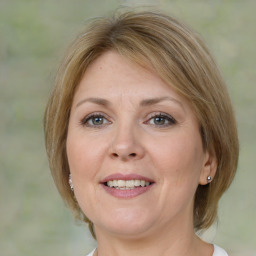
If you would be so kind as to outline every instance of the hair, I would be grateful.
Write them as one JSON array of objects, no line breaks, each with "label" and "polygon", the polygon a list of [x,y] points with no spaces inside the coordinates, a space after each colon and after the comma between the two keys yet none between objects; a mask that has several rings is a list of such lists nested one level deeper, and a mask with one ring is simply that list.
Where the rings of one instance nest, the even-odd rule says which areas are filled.
[{"label": "hair", "polygon": [[239,147],[237,131],[235,118],[231,102],[225,83],[219,70],[207,47],[198,34],[177,20],[167,15],[161,13],[148,11],[137,12],[131,11],[125,11],[124,13],[116,14],[109,18],[99,18],[92,20],[83,32],[74,40],[61,64],[57,74],[55,84],[45,111],[44,123],[46,150],[52,175],[58,190],[63,199],[73,211],[76,217],[88,223],[91,232],[94,237],[93,223],[82,212],[68,184],[68,177],[70,173],[66,150],[66,143],[71,106],[76,89],[87,68],[93,61],[106,52],[112,50],[142,66],[155,71],[164,81],[189,101],[197,117],[200,126],[203,148],[216,157],[218,165],[215,177],[211,183],[205,186],[199,185],[195,194],[194,205],[194,227],[196,231],[208,228],[213,224],[217,216],[218,201],[230,185],[233,179],[237,168]]}]

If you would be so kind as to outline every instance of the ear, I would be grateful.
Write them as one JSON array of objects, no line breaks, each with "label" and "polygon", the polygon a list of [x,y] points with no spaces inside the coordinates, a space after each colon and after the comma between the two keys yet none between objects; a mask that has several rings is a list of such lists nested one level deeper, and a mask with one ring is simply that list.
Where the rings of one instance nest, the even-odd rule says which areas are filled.
[{"label": "ear", "polygon": [[[206,185],[213,180],[217,170],[217,159],[215,155],[216,154],[211,154],[207,151],[206,151],[203,164],[202,170],[200,175],[199,184],[202,185]],[[209,182],[207,178],[208,178],[210,175],[211,179]]]}]

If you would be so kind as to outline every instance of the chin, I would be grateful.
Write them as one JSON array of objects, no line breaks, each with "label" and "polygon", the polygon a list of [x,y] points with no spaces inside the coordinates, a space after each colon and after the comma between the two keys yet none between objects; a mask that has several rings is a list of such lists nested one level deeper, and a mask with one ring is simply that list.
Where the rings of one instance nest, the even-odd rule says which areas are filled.
[{"label": "chin", "polygon": [[135,238],[142,237],[152,226],[154,222],[151,214],[151,217],[146,211],[136,210],[131,211],[126,209],[118,209],[113,212],[110,216],[104,216],[100,223],[95,223],[95,230],[97,235],[97,231],[104,230],[107,232],[117,235],[121,237],[131,238]]}]

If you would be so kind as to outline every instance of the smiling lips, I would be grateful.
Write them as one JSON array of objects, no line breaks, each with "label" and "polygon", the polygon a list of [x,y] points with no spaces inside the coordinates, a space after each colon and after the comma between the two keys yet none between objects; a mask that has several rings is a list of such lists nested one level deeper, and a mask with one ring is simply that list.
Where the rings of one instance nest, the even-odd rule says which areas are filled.
[{"label": "smiling lips", "polygon": [[114,174],[105,178],[101,183],[106,192],[118,198],[131,198],[139,195],[146,192],[151,188],[154,183],[153,181],[146,177],[134,174],[125,175],[119,174]]},{"label": "smiling lips", "polygon": [[108,187],[114,187],[116,189],[134,189],[140,187],[146,187],[150,185],[150,182],[143,180],[113,180],[107,182],[107,184]]}]

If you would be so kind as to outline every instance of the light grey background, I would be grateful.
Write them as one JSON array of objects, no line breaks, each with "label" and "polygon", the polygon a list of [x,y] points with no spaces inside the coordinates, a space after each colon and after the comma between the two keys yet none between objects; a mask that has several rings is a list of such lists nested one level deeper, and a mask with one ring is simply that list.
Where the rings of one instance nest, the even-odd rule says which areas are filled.
[{"label": "light grey background", "polygon": [[209,241],[213,241],[227,249],[233,255],[256,256],[256,188],[255,184],[256,176],[256,80],[255,65],[256,53],[255,49],[256,33],[256,1],[251,0],[199,1],[190,0],[164,1],[122,1],[112,0],[108,1],[66,0],[0,0],[0,175],[0,254],[6,256],[83,255],[95,246],[84,224],[76,224],[61,200],[51,178],[44,149],[42,125],[43,112],[58,64],[67,46],[81,29],[88,18],[110,13],[114,9],[123,5],[133,6],[148,5],[152,8],[162,9],[189,24],[203,36],[216,58],[226,79],[236,112],[241,146],[241,151],[238,172],[232,187],[223,197],[220,204],[219,224],[211,229],[205,236]]}]

